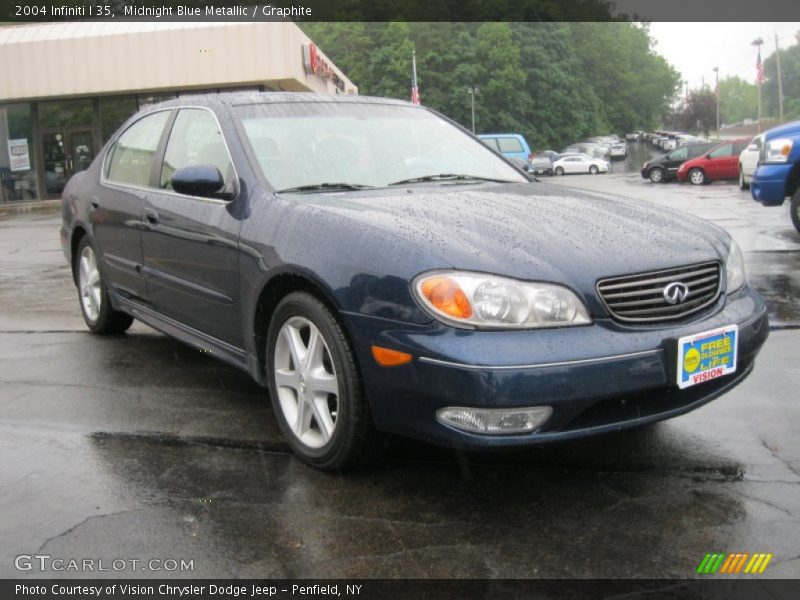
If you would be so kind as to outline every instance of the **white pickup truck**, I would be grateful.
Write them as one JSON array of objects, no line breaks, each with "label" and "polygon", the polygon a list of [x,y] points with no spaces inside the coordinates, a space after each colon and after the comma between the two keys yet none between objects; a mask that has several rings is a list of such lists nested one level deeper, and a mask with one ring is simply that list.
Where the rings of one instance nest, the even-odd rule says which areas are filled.
[{"label": "white pickup truck", "polygon": [[750,188],[750,183],[758,165],[759,154],[764,140],[764,134],[760,134],[752,139],[746,148],[740,153],[739,160],[739,185],[741,190],[746,190]]}]

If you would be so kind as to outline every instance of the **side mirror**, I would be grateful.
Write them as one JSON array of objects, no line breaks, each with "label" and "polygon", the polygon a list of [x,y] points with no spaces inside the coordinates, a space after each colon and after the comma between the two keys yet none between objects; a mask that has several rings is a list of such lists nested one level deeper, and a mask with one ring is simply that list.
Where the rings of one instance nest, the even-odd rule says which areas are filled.
[{"label": "side mirror", "polygon": [[171,180],[172,189],[177,192],[183,194],[201,197],[211,197],[220,196],[223,194],[225,183],[222,175],[217,167],[212,165],[193,165],[179,169],[173,173]]}]

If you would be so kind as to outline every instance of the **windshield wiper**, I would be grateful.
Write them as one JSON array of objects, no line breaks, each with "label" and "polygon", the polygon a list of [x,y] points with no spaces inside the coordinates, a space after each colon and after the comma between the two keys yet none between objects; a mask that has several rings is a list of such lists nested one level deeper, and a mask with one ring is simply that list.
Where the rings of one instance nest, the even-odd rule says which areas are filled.
[{"label": "windshield wiper", "polygon": [[440,174],[435,174],[401,180],[390,183],[388,186],[394,186],[422,182],[449,181],[467,180],[488,182],[511,183],[508,180],[461,174],[451,173],[444,173]]},{"label": "windshield wiper", "polygon": [[278,193],[299,192],[327,191],[338,190],[357,190],[374,188],[375,186],[342,182],[338,183],[332,183],[325,182],[321,183],[286,188],[278,191]]}]

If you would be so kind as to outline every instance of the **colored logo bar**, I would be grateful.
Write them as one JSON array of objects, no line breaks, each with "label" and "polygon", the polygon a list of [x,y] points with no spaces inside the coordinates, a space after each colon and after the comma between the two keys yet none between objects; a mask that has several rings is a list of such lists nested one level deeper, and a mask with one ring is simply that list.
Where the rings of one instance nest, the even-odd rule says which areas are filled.
[{"label": "colored logo bar", "polygon": [[717,573],[724,574],[762,574],[773,556],[773,553],[707,553],[704,557],[697,569],[697,574],[713,574]]}]

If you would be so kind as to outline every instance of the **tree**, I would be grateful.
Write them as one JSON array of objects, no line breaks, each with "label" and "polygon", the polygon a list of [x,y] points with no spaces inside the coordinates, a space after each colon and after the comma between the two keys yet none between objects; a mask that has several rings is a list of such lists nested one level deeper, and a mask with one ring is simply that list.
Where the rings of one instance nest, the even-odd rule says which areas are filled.
[{"label": "tree", "polygon": [[749,83],[737,76],[725,78],[719,81],[720,93],[720,123],[732,124],[741,122],[749,118],[754,120],[757,116],[757,97],[758,91],[756,85]]},{"label": "tree", "polygon": [[716,125],[716,94],[712,91],[704,88],[697,90],[690,91],[685,109],[677,115],[675,122],[676,128],[688,131],[702,132],[707,138],[711,130],[715,129]]},{"label": "tree", "polygon": [[[783,84],[784,106],[784,120],[791,120],[800,119],[800,32],[798,32],[798,43],[782,50],[780,55]],[[776,57],[774,52],[764,60],[765,81],[762,85],[762,111],[764,115],[777,117],[779,112]]]}]

